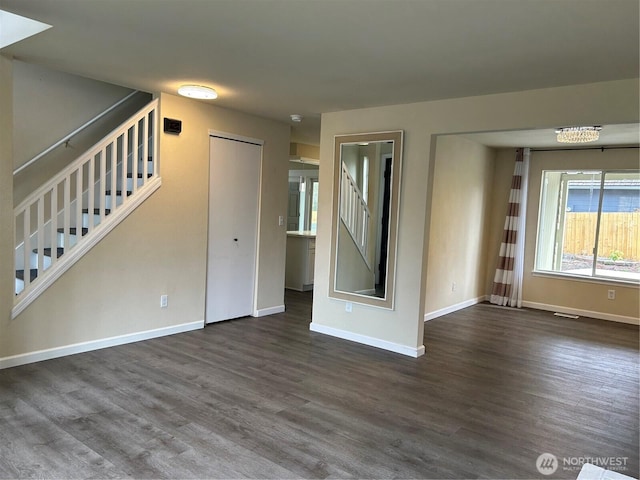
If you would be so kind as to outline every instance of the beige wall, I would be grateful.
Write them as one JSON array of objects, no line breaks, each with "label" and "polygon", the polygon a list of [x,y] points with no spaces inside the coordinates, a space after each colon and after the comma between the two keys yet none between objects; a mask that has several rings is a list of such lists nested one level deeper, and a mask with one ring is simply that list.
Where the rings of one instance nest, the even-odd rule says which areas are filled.
[{"label": "beige wall", "polygon": [[116,102],[133,91],[130,89],[54,70],[41,66],[14,60],[13,65],[14,90],[13,94],[14,122],[13,140],[14,144],[13,169],[17,168]]},{"label": "beige wall", "polygon": [[500,246],[502,239],[510,191],[515,165],[515,161],[516,149],[506,148],[501,148],[496,150],[495,156],[493,178],[491,188],[491,206],[492,213],[489,224],[485,225],[488,231],[488,243],[486,253],[487,262],[486,279],[486,287],[485,294],[490,295],[492,290],[495,271],[497,265]]},{"label": "beige wall", "polygon": [[[189,323],[204,321],[206,273],[209,143],[208,130],[213,129],[264,140],[262,178],[260,241],[257,299],[258,310],[283,305],[286,228],[278,226],[278,215],[286,215],[289,125],[216,107],[205,102],[161,94],[161,118],[166,116],[183,120],[183,131],[179,136],[160,133],[161,188],[12,322],[7,319],[10,309],[3,305],[3,322],[0,334],[0,358],[45,349]],[[160,294],[169,294],[169,308],[159,309]],[[2,252],[3,267],[8,260],[6,247]]]},{"label": "beige wall", "polygon": [[314,159],[319,159],[320,154],[318,146],[300,143],[296,143],[292,142],[290,145],[290,155],[297,156]]},{"label": "beige wall", "polygon": [[[210,129],[264,140],[261,186],[258,273],[257,308],[264,309],[283,305],[286,240],[286,225],[278,226],[279,216],[287,216],[288,186],[288,155],[290,128],[287,124],[257,117],[162,93],[161,100],[161,117],[183,119],[183,131],[179,136],[163,135],[161,146],[167,149],[162,151],[162,169],[167,161],[166,155],[175,162],[174,172],[178,176],[186,175],[186,171],[199,175],[208,169],[209,153],[209,142],[208,133]],[[206,178],[194,183],[202,186],[203,191],[197,190],[199,210],[198,223],[206,236],[206,221],[207,183]]]},{"label": "beige wall", "polygon": [[[559,125],[625,123],[637,122],[639,99],[638,79],[628,80],[447,100],[328,113],[322,115],[320,173],[320,205],[316,253],[313,322],[318,326],[363,336],[417,350],[423,343],[423,336],[427,273],[429,269],[427,254],[429,246],[431,209],[437,207],[431,202],[435,148],[432,144],[433,136],[437,134],[555,127]],[[333,160],[333,135],[403,129],[405,133],[399,224],[396,299],[395,310],[391,311],[353,304],[353,313],[345,312],[344,302],[328,298],[331,227],[332,220],[331,203],[334,171]]]},{"label": "beige wall", "polygon": [[13,180],[12,173],[13,169],[12,156],[12,131],[13,125],[12,118],[12,60],[0,54],[0,338],[4,337],[3,332],[11,320],[11,310],[13,303],[14,281],[13,263],[11,256],[13,241],[13,209],[12,188]]},{"label": "beige wall", "polygon": [[346,292],[356,292],[363,293],[369,290],[375,290],[375,274],[365,261],[361,254],[355,241],[342,221],[341,220],[338,232],[339,243],[336,254],[338,263],[341,267],[336,272],[336,290]]},{"label": "beige wall", "polygon": [[456,136],[441,136],[437,139],[435,160],[433,193],[428,258],[429,269],[427,273],[425,309],[428,315],[433,312],[474,300],[484,296],[486,292],[487,250],[492,210],[491,196],[494,170],[495,151],[478,143]]}]

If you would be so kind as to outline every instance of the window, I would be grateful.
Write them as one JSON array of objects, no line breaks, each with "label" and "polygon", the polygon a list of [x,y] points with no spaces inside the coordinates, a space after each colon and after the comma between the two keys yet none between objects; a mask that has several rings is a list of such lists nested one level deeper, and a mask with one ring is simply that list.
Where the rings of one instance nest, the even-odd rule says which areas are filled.
[{"label": "window", "polygon": [[299,226],[298,230],[303,231],[310,231],[315,233],[317,229],[318,194],[319,183],[317,178],[307,177],[302,176],[300,184],[300,209]]},{"label": "window", "polygon": [[640,282],[640,170],[614,171],[593,171],[543,171],[540,204],[535,270],[539,272],[555,272],[571,275]]},{"label": "window", "polygon": [[309,228],[312,232],[316,232],[317,228],[318,202],[319,188],[319,184],[318,179],[311,179],[311,187],[310,216],[310,221]]},{"label": "window", "polygon": [[287,231],[305,231],[309,230],[315,233],[317,226],[318,196],[319,185],[317,176],[318,172],[317,168],[314,170],[290,170],[289,183],[289,197],[288,208]]}]

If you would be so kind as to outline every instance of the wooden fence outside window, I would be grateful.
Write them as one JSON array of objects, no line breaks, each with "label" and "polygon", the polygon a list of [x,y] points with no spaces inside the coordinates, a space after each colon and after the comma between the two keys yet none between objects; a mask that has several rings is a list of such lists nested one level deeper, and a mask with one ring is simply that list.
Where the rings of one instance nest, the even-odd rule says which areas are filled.
[{"label": "wooden fence outside window", "polygon": [[[601,219],[598,254],[599,257],[608,257],[614,260],[640,261],[640,212],[616,212],[614,213],[601,213]],[[581,213],[567,212],[565,220],[565,233],[563,249],[563,254],[586,255],[592,254],[593,242],[595,237],[597,218],[597,213]]]}]

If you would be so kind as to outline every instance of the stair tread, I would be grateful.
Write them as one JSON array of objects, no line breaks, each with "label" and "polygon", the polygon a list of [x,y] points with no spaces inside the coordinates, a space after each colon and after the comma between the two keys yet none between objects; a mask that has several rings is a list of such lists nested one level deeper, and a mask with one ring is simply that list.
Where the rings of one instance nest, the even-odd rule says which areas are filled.
[{"label": "stair tread", "polygon": [[[100,208],[95,208],[94,211],[94,215],[100,215],[101,211]],[[82,208],[82,213],[87,214],[89,213],[89,209],[87,208],[83,209]],[[109,209],[105,209],[105,215],[109,215],[111,210]]]},{"label": "stair tread", "polygon": [[[116,190],[116,196],[120,196],[122,195],[122,191],[120,190]],[[111,195],[112,193],[112,191],[111,190],[107,190],[106,192],[105,190],[105,195]],[[127,191],[127,196],[130,196],[132,193],[132,191]]]},{"label": "stair tread", "polygon": [[[46,256],[51,257],[52,255],[52,248],[46,247],[48,248],[44,248],[43,252],[45,257]],[[64,252],[64,248],[60,247],[57,247],[57,256],[58,258],[62,256]],[[33,253],[38,253],[38,249],[33,249]]]},{"label": "stair tread", "polygon": [[[38,270],[36,269],[30,269],[30,281],[32,281],[36,279],[38,275]],[[24,281],[24,270],[16,270],[16,278],[20,280]]]},{"label": "stair tread", "polygon": [[[76,235],[76,231],[77,231],[76,227],[70,227],[69,229],[69,233],[73,235]],[[88,232],[88,228],[82,228],[82,235],[86,235]],[[62,228],[59,228],[57,229],[58,233],[63,233],[66,231]]]},{"label": "stair tread", "polygon": [[[143,174],[142,173],[138,173],[137,176],[138,179],[142,179],[143,178]],[[127,176],[127,178],[133,178],[133,174],[132,173],[128,173]],[[150,178],[154,175],[151,173],[147,173],[147,178]]]}]

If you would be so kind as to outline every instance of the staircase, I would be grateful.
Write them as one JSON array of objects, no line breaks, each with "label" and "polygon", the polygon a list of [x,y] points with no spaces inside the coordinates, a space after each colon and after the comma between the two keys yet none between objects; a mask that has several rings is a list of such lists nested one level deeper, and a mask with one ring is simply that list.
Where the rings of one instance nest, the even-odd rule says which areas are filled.
[{"label": "staircase", "polygon": [[16,317],[47,288],[158,188],[162,185],[158,167],[157,122],[158,101],[154,100],[130,118],[29,196],[14,209],[15,223],[15,296],[12,318]]},{"label": "staircase", "polygon": [[342,161],[342,167],[340,197],[340,217],[367,266],[371,269],[371,263],[368,257],[369,227],[371,215],[370,210],[357,184],[349,172],[346,164]]}]

